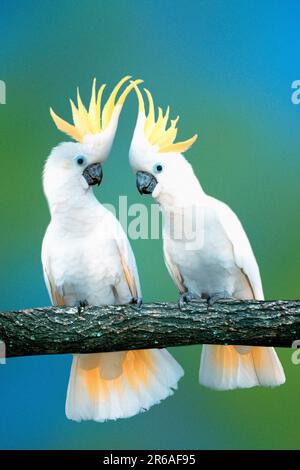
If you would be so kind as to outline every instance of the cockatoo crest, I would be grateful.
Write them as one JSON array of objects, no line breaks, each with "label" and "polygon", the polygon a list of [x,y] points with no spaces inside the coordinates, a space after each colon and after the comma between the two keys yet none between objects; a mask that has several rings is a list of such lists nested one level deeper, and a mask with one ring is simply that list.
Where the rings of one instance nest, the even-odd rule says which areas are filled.
[{"label": "cockatoo crest", "polygon": [[103,83],[96,94],[96,79],[93,80],[90,104],[87,110],[83,103],[80,96],[79,89],[77,89],[77,108],[72,100],[70,100],[73,120],[73,125],[61,118],[50,107],[50,113],[53,120],[58,129],[71,137],[78,142],[91,145],[96,151],[98,150],[104,160],[107,157],[114,139],[120,113],[126,98],[130,91],[143,80],[137,80],[129,84],[117,100],[117,95],[123,84],[132,77],[126,76],[120,80],[111,93],[105,104],[102,101],[103,92],[106,85]]},{"label": "cockatoo crest", "polygon": [[158,107],[158,115],[156,119],[155,114],[155,110],[152,96],[149,90],[144,89],[148,99],[148,114],[146,115],[144,100],[141,92],[135,82],[133,85],[137,94],[139,106],[139,111],[137,123],[131,145],[130,153],[133,158],[139,154],[149,151],[151,146],[152,152],[154,148],[157,153],[182,153],[188,150],[197,139],[197,134],[188,140],[174,143],[178,129],[176,128],[179,117],[171,121],[169,128],[168,125],[170,109],[168,106],[165,115],[161,107]]}]

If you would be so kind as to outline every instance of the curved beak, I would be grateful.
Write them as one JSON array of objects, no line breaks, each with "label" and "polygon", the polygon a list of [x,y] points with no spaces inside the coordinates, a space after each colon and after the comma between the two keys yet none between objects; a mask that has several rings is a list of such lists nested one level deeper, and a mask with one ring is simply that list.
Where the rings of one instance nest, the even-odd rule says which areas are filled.
[{"label": "curved beak", "polygon": [[157,184],[158,183],[156,178],[151,174],[147,172],[139,171],[136,174],[136,184],[137,188],[141,195],[142,194],[152,194]]},{"label": "curved beak", "polygon": [[100,163],[93,163],[95,164],[88,165],[85,169],[82,174],[89,186],[92,186],[97,184],[99,186],[102,180],[103,176],[102,167]]}]

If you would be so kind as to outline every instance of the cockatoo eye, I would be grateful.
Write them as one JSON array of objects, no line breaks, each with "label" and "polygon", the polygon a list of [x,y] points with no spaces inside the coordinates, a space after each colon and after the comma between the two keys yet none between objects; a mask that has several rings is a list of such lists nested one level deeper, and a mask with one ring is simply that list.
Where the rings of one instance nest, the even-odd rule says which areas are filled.
[{"label": "cockatoo eye", "polygon": [[163,170],[163,165],[160,163],[156,163],[153,167],[154,174],[155,173],[157,174],[162,172]]},{"label": "cockatoo eye", "polygon": [[75,162],[80,166],[81,166],[86,162],[86,158],[82,155],[79,155],[75,157]]}]

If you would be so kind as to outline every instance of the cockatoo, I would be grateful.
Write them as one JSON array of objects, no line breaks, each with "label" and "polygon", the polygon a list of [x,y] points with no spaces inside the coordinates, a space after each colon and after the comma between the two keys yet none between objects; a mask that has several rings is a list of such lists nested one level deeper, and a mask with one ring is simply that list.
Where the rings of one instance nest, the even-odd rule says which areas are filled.
[{"label": "cockatoo", "polygon": [[[84,316],[84,305],[124,304],[139,301],[141,294],[138,272],[134,256],[127,237],[118,221],[95,197],[92,187],[102,181],[102,164],[108,156],[113,143],[122,106],[134,84],[129,84],[117,100],[117,95],[121,87],[131,77],[125,77],[116,85],[102,109],[101,101],[104,85],[101,86],[96,97],[96,81],[93,82],[91,101],[88,110],[84,107],[78,91],[77,106],[71,101],[74,125],[66,122],[50,110],[51,115],[58,129],[72,137],[76,142],[64,142],[53,149],[46,162],[43,177],[44,190],[50,209],[51,219],[42,244],[42,259],[45,281],[53,304],[63,306],[78,306]],[[172,394],[183,372],[181,367],[167,351],[156,349],[122,352],[74,355],[66,399],[66,416],[74,421],[91,420],[102,422],[106,420],[130,417],[149,408]]]},{"label": "cockatoo", "polygon": [[[197,135],[183,142],[174,143],[177,132],[177,117],[168,128],[169,107],[165,113],[159,108],[157,120],[151,93],[145,89],[150,107],[146,114],[143,96],[139,88],[135,85],[139,103],[139,112],[129,152],[130,163],[136,175],[136,183],[140,194],[150,194],[159,203],[163,214],[163,245],[164,257],[167,268],[180,293],[180,305],[193,298],[206,298],[210,304],[221,298],[252,299],[264,299],[259,269],[248,239],[238,218],[226,204],[205,194],[191,166],[182,155],[197,140]],[[264,347],[204,345],[200,365],[199,380],[201,384],[213,389],[224,390],[257,386],[276,386],[284,383],[285,377],[283,369],[274,348]]]}]

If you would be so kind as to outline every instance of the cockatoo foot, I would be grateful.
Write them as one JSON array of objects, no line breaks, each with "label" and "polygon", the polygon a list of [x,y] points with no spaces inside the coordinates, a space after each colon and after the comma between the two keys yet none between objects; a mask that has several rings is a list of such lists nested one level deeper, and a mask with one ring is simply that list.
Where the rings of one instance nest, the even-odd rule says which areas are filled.
[{"label": "cockatoo foot", "polygon": [[142,298],[138,297],[133,297],[130,302],[130,304],[134,305],[139,309],[141,308],[142,304]]},{"label": "cockatoo foot", "polygon": [[185,292],[180,294],[180,299],[179,297],[178,305],[181,311],[184,308],[185,304],[191,302],[191,301],[196,299],[196,296],[187,291]]},{"label": "cockatoo foot", "polygon": [[222,292],[216,293],[211,296],[208,296],[207,299],[209,306],[211,306],[213,305],[220,300],[236,300],[235,298],[230,295],[227,291]]},{"label": "cockatoo foot", "polygon": [[89,305],[87,301],[86,300],[82,300],[77,303],[77,310],[79,315],[83,313],[84,313],[84,312],[87,308]]}]

